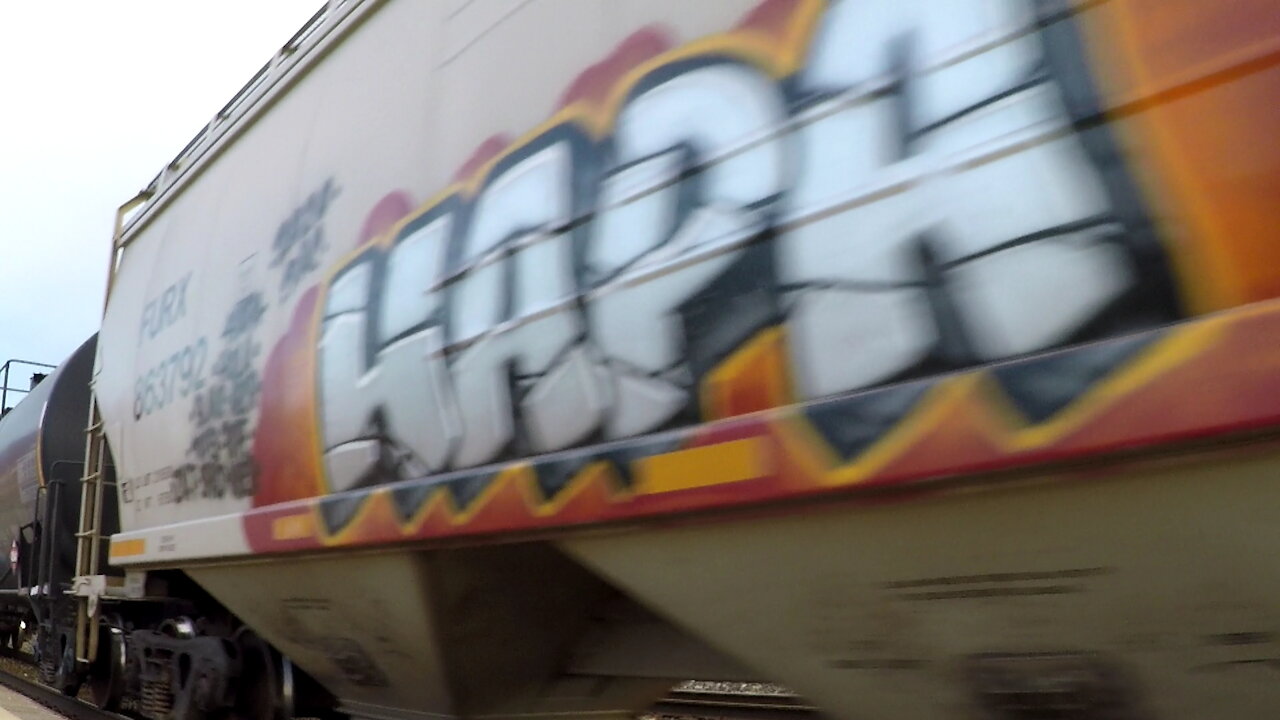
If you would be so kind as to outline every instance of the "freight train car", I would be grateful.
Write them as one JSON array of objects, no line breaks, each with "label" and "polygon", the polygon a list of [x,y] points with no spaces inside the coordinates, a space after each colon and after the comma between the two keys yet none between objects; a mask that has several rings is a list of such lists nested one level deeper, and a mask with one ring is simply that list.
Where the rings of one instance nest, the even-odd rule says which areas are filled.
[{"label": "freight train car", "polygon": [[[85,341],[63,364],[42,379],[13,409],[0,418],[0,543],[10,551],[0,563],[0,637],[10,649],[18,650],[26,630],[44,624],[49,638],[59,644],[70,638],[69,628],[52,626],[54,605],[64,606],[73,601],[60,598],[75,576],[76,545],[70,540],[78,525],[85,441],[84,430],[89,410],[89,384],[97,336]],[[105,522],[114,527],[115,504],[113,496]],[[104,562],[97,571],[108,572]]]},{"label": "freight train car", "polygon": [[[72,674],[146,698],[144,716],[188,718],[236,705],[242,714],[288,712],[291,698],[332,696],[336,710],[365,719],[630,715],[676,678],[761,678],[788,683],[838,718],[1272,718],[1280,707],[1279,494],[1280,388],[1279,150],[1280,26],[1268,0],[1218,4],[1145,0],[529,0],[331,1],[130,206],[117,237],[94,382],[97,405],[86,478],[102,463],[100,427],[118,467],[120,527],[109,543],[124,589],[82,573]],[[110,532],[84,512],[83,538]]]},{"label": "freight train car", "polygon": [[[291,666],[233,616],[180,573],[152,572],[149,577],[135,575],[127,586],[123,570],[108,565],[105,536],[120,529],[113,462],[107,455],[99,463],[102,497],[90,499],[85,490],[94,473],[86,473],[86,423],[90,420],[91,377],[97,343],[96,334],[29,391],[25,398],[0,419],[0,538],[11,548],[0,576],[0,638],[10,651],[24,650],[27,638],[41,681],[74,695],[87,683],[90,697],[106,709],[128,708],[145,717],[194,717],[222,709],[243,718],[267,718],[273,711],[331,705],[325,692],[308,685],[305,677],[294,678]],[[76,636],[90,629],[101,644],[92,664],[77,663]],[[85,520],[81,510],[95,501],[100,510],[86,544],[77,539]],[[77,627],[77,604],[89,597],[84,619],[93,618],[90,628]],[[85,547],[98,551],[92,564],[79,565]],[[300,687],[307,696],[296,701],[282,694]],[[210,660],[230,660],[226,665],[208,669]]]}]

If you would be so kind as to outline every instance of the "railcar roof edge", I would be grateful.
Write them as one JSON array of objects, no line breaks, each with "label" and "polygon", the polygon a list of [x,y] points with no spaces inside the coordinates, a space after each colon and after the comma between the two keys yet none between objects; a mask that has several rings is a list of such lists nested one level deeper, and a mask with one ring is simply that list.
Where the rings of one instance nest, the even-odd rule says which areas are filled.
[{"label": "railcar roof edge", "polygon": [[386,0],[328,0],[216,114],[158,174],[132,198],[119,206],[124,218],[113,250],[122,250],[170,202],[212,162],[281,97]]}]

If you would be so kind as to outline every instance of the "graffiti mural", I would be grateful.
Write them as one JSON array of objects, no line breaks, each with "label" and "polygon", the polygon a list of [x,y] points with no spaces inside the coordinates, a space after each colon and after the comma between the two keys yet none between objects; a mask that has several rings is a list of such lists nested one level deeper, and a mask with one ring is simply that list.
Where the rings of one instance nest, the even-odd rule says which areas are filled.
[{"label": "graffiti mural", "polygon": [[304,279],[320,268],[320,259],[329,245],[324,232],[324,217],[330,205],[340,192],[331,177],[321,187],[310,194],[302,205],[295,210],[280,226],[272,242],[271,268],[280,271],[279,291],[282,298],[288,298]]},{"label": "graffiti mural", "polygon": [[[1101,117],[1071,25],[1038,2],[916,4],[883,1],[765,0],[733,30],[676,48],[659,28],[641,29],[570,85],[552,119],[514,143],[486,143],[451,187],[333,269],[318,300],[319,334],[315,344],[317,417],[328,489],[338,491],[580,446],[906,380],[1156,325],[1181,314],[1158,239]],[[285,265],[281,293],[290,293],[323,237],[310,230],[336,192],[330,182],[281,231],[272,265]]]}]

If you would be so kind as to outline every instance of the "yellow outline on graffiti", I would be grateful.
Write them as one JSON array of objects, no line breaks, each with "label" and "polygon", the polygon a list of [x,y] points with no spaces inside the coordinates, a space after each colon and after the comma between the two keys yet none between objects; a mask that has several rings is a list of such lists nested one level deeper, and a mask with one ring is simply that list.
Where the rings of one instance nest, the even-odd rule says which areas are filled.
[{"label": "yellow outline on graffiti", "polygon": [[1009,453],[1052,445],[1087,424],[1101,411],[1131,396],[1134,392],[1207,351],[1224,332],[1224,321],[1216,319],[1176,330],[1103,379],[1044,422],[1029,423],[986,369],[977,369],[941,380],[912,411],[882,437],[850,461],[844,463],[813,425],[800,412],[774,422],[791,459],[803,463],[806,469],[829,485],[848,485],[863,481],[911,449],[918,440],[962,404],[969,403],[963,410],[979,416],[977,426],[985,437]]},{"label": "yellow outline on graffiti", "polygon": [[963,375],[943,380],[927,390],[914,409],[853,459],[845,462],[801,412],[794,412],[771,423],[782,440],[788,457],[802,461],[812,476],[820,478],[823,485],[836,486],[856,484],[873,476],[890,462],[900,457],[974,392],[976,387],[975,378]]},{"label": "yellow outline on graffiti", "polygon": [[744,370],[757,361],[759,352],[767,352],[774,346],[781,348],[781,377],[768,376],[753,379],[757,382],[769,384],[764,394],[777,402],[769,408],[761,408],[757,411],[781,407],[795,403],[795,381],[786,355],[787,341],[787,328],[782,325],[771,325],[758,331],[740,345],[725,359],[710,370],[700,384],[698,391],[699,410],[702,420],[709,421],[726,419],[732,416],[719,407],[723,389],[734,385],[736,380],[747,374]]},{"label": "yellow outline on graffiti", "polygon": [[534,478],[520,487],[527,507],[538,517],[546,517],[556,515],[573,499],[594,484],[603,483],[612,500],[628,499],[633,496],[632,491],[623,489],[616,467],[608,460],[593,460],[578,471],[555,496],[549,499],[544,496]]},{"label": "yellow outline on graffiti", "polygon": [[1165,374],[1204,353],[1223,333],[1222,323],[1216,319],[1175,330],[1092,386],[1047,420],[1039,423],[1032,423],[1019,411],[999,384],[987,373],[983,373],[983,389],[988,403],[1002,423],[993,436],[1006,450],[1017,451],[1050,445],[1083,427],[1102,411],[1125,399]]}]

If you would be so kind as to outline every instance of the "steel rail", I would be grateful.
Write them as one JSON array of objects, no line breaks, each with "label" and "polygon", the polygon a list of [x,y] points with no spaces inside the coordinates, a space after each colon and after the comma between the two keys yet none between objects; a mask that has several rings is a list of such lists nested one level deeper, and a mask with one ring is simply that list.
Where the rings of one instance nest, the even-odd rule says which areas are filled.
[{"label": "steel rail", "polygon": [[0,671],[0,685],[26,697],[35,702],[71,720],[137,720],[121,714],[104,711],[75,697],[65,695],[53,688],[21,678],[6,671]]},{"label": "steel rail", "polygon": [[708,718],[721,718],[725,720],[815,720],[822,717],[819,709],[796,696],[790,695],[676,690],[669,693],[650,708],[649,713],[654,715]]}]

